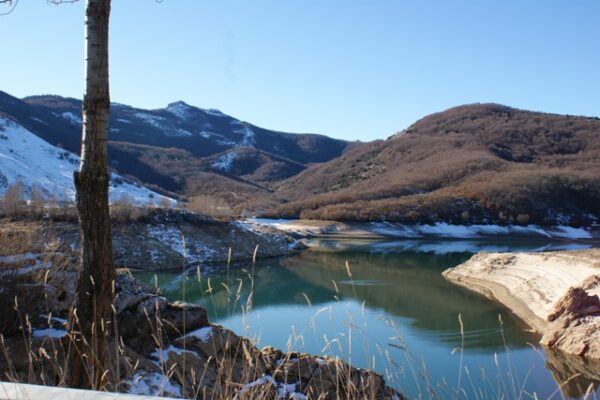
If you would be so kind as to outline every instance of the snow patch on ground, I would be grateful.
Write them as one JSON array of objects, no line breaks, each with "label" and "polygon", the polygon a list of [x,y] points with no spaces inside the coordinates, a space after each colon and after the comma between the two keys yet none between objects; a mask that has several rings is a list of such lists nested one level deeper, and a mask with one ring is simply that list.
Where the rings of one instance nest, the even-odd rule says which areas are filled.
[{"label": "snow patch on ground", "polygon": [[165,375],[161,373],[157,373],[137,372],[130,381],[127,382],[129,388],[128,392],[132,394],[148,396],[163,396],[179,398],[183,398],[181,387],[173,382]]},{"label": "snow patch on ground", "polygon": [[33,337],[44,337],[61,338],[67,335],[67,331],[65,330],[53,328],[48,328],[44,329],[35,329],[33,332]]},{"label": "snow patch on ground", "polygon": [[[187,265],[200,263],[205,260],[209,259],[216,254],[214,250],[210,248],[203,242],[186,237],[185,242],[181,232],[177,227],[162,225],[155,226],[153,225],[148,227],[148,235],[152,238],[166,246],[172,251],[181,255]],[[151,260],[155,263],[159,261],[161,253],[160,249],[151,249]]]},{"label": "snow patch on ground", "polygon": [[241,221],[237,221],[231,222],[236,226],[241,229],[248,231],[263,238],[263,239],[272,243],[278,242],[287,247],[289,251],[294,251],[303,249],[302,243],[298,240],[293,239],[288,236],[278,234],[277,231],[273,231],[273,227],[266,225],[256,224],[253,219],[248,219]]},{"label": "snow patch on ground", "polygon": [[26,252],[26,253],[14,255],[4,256],[0,256],[0,263],[14,263],[32,260],[34,260],[41,256],[40,255],[40,254],[30,252]]},{"label": "snow patch on ground", "polygon": [[258,218],[249,218],[238,222],[238,225],[243,228],[257,233],[261,233],[261,228],[266,227],[273,228],[278,230],[303,236],[313,236],[322,233],[322,228],[317,226],[303,225],[298,225],[295,220]]},{"label": "snow patch on ground", "polygon": [[154,352],[150,354],[150,356],[157,359],[159,363],[163,363],[169,360],[169,354],[173,353],[178,355],[182,355],[183,353],[187,353],[195,355],[195,353],[191,351],[184,350],[176,347],[171,345],[165,349],[158,349]]},{"label": "snow patch on ground", "polygon": [[44,269],[50,269],[53,265],[49,258],[54,255],[61,254],[59,253],[35,254],[33,253],[26,253],[18,255],[4,256],[0,257],[0,264],[10,265],[13,264],[18,264],[29,261],[36,261],[31,265],[20,266],[17,268],[8,268],[0,270],[0,277],[5,276],[19,276],[29,274],[29,273]]},{"label": "snow patch on ground", "polygon": [[251,389],[255,387],[270,384],[277,388],[277,399],[284,399],[305,400],[309,398],[305,395],[297,391],[297,383],[285,384],[287,383],[278,383],[272,376],[268,375],[264,375],[256,380],[248,383],[242,386],[239,391],[239,395],[243,395]]},{"label": "snow patch on ground", "polygon": [[237,154],[234,150],[221,156],[211,163],[212,167],[220,170],[226,172],[230,171],[234,163],[237,158]]},{"label": "snow patch on ground", "polygon": [[[20,125],[6,118],[0,117],[0,129],[4,138],[0,140],[0,176],[6,177],[0,183],[0,195],[4,194],[8,185],[13,184],[19,181],[23,184],[26,197],[30,195],[31,187],[35,185],[41,189],[46,195],[52,194],[60,200],[74,201],[75,191],[73,180],[73,174],[79,163],[79,156],[51,145]],[[126,193],[135,205],[157,204],[165,197],[140,185],[134,184],[112,172],[110,186],[110,201],[119,199]],[[176,204],[175,200],[167,198],[172,205]]]},{"label": "snow patch on ground", "polygon": [[419,224],[411,225],[388,222],[380,222],[348,224],[338,224],[334,222],[327,224],[322,221],[317,222],[313,225],[308,221],[299,222],[298,220],[251,218],[242,222],[248,226],[266,226],[293,233],[306,236],[314,236],[339,233],[374,234],[391,237],[412,239],[420,238],[480,239],[502,236],[527,236],[551,239],[568,239],[572,240],[585,239],[591,239],[595,236],[587,229],[582,227],[578,228],[567,226],[561,226],[543,227],[536,225],[519,226],[515,225],[457,225],[441,222],[434,224]]},{"label": "snow patch on ground", "polygon": [[212,326],[208,326],[206,327],[200,328],[185,335],[185,337],[194,337],[204,343],[208,342],[210,338],[214,335],[214,331]]}]

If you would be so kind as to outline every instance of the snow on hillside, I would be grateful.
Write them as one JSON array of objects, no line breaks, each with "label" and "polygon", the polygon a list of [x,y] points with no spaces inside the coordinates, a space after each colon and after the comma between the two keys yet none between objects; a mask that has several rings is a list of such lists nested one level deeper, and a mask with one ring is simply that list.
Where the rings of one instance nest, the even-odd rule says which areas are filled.
[{"label": "snow on hillside", "polygon": [[241,143],[240,141],[239,146],[249,146],[253,147],[256,141],[255,134],[249,127],[243,124],[238,121],[232,121],[230,125],[237,127],[233,132],[242,136]]},{"label": "snow on hillside", "polygon": [[232,168],[233,162],[237,159],[237,155],[235,151],[231,151],[221,156],[217,159],[211,163],[211,166],[222,171],[227,172]]},{"label": "snow on hillside", "polygon": [[205,109],[192,106],[189,105],[183,101],[179,101],[172,103],[168,104],[166,110],[168,111],[180,119],[184,120],[190,117],[190,115],[194,110],[198,110],[203,112],[206,114],[217,117],[225,117],[227,116],[217,109]]},{"label": "snow on hillside", "polygon": [[70,112],[65,112],[59,115],[61,116],[61,117],[67,120],[72,124],[76,126],[81,126],[82,122],[81,116],[74,114],[76,113]]},{"label": "snow on hillside", "polygon": [[201,109],[207,114],[217,117],[227,117],[227,115],[226,115],[219,110],[217,109],[210,108],[208,109]]},{"label": "snow on hillside", "polygon": [[184,102],[183,101],[180,101],[169,104],[166,109],[166,110],[170,112],[180,119],[186,119],[189,114],[191,107]]},{"label": "snow on hillside", "polygon": [[[31,186],[36,185],[47,194],[53,194],[59,199],[75,200],[75,192],[72,173],[78,168],[79,159],[77,155],[51,145],[20,125],[6,118],[0,116],[0,195],[3,195],[9,185],[19,181],[23,183],[26,195],[30,194]],[[127,195],[133,203],[140,205],[147,204],[156,204],[165,197],[140,185],[129,181],[117,174],[111,172],[110,193],[111,201],[117,200]],[[174,200],[169,199],[172,205],[176,204]]]},{"label": "snow on hillside", "polygon": [[160,116],[153,115],[145,112],[138,112],[134,114],[134,118],[135,117],[159,129],[163,129],[163,123],[165,120],[165,118]]}]

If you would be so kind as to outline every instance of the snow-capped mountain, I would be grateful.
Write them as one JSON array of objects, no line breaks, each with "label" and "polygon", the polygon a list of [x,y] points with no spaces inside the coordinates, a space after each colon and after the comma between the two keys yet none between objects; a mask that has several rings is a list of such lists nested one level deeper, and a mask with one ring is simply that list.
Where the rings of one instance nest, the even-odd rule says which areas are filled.
[{"label": "snow-capped mountain", "polygon": [[[124,142],[163,147],[171,147],[184,149],[196,156],[209,156],[239,147],[250,147],[303,164],[326,161],[341,154],[348,142],[312,134],[293,134],[268,130],[237,119],[214,109],[206,109],[190,105],[182,101],[177,101],[162,109],[146,110],[117,103],[111,103],[109,140],[116,142]],[[23,99],[18,108],[29,108],[29,117],[27,122],[46,122],[47,126],[55,125],[58,119],[62,125],[70,126],[75,133],[62,133],[65,147],[79,144],[79,134],[81,126],[81,100],[53,96],[31,96]],[[1,105],[3,99],[0,95],[0,110],[10,115],[15,111]],[[48,140],[52,145],[54,140]],[[39,133],[36,128],[32,131]]]},{"label": "snow-capped mountain", "polygon": [[[116,103],[111,103],[108,151],[111,168],[122,175],[135,177],[145,185],[167,192],[188,196],[210,193],[217,196],[230,198],[233,205],[256,198],[257,194],[271,198],[275,186],[284,179],[294,176],[312,164],[327,161],[339,156],[353,145],[348,142],[314,134],[294,134],[268,130],[237,119],[217,110],[195,107],[179,100],[161,109],[147,110]],[[20,99],[0,91],[0,116],[5,116],[52,145],[78,155],[81,135],[81,100],[50,95],[36,96]]]},{"label": "snow-capped mountain", "polygon": [[[16,122],[0,115],[0,195],[4,193],[9,185],[22,182],[26,197],[30,194],[33,186],[37,186],[47,195],[53,195],[60,200],[74,200],[75,194],[73,179],[73,173],[79,165],[79,157],[68,151],[51,145]],[[110,201],[122,199],[124,195],[136,205],[158,204],[165,197],[115,173],[111,173],[110,190]],[[175,201],[167,198],[172,205]]]}]

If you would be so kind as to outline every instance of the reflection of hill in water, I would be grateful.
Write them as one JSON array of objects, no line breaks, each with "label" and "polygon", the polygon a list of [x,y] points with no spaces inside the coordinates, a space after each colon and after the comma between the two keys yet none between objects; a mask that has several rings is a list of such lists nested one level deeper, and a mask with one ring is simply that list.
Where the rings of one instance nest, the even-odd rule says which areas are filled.
[{"label": "reflection of hill in water", "polygon": [[[260,261],[254,270],[254,291],[253,306],[255,310],[271,306],[291,304],[306,305],[305,294],[314,306],[335,301],[336,292],[332,281],[336,282],[342,298],[365,302],[368,308],[380,309],[393,316],[409,318],[413,327],[433,340],[454,347],[460,344],[458,314],[461,313],[465,326],[465,346],[470,349],[501,348],[502,344],[498,319],[499,307],[492,302],[444,280],[439,272],[456,265],[470,257],[465,253],[453,253],[441,254],[410,252],[395,254],[375,254],[360,252],[338,252],[310,250],[300,255],[282,260]],[[211,320],[241,313],[240,305],[245,305],[251,285],[248,271],[233,267],[229,273],[230,303],[228,303],[228,291],[222,286],[228,282],[226,270],[203,277],[200,285],[191,271],[186,282],[186,300],[207,306]],[[523,333],[523,325],[508,312],[502,312],[507,344],[512,347],[521,347],[534,340]],[[162,293],[172,299],[181,299],[181,276],[174,274],[161,274],[158,278]],[[241,281],[241,295],[236,308],[231,306]],[[345,265],[347,259],[350,265],[354,280],[348,277]],[[207,293],[209,276],[212,295]],[[145,281],[151,283],[153,276],[147,275]]]},{"label": "reflection of hill in water", "polygon": [[511,252],[520,251],[527,252],[573,250],[581,250],[593,247],[591,243],[571,243],[559,241],[548,242],[542,239],[522,241],[509,240],[500,238],[494,241],[490,241],[483,239],[468,240],[460,239],[445,240],[435,239],[382,240],[372,240],[350,239],[339,240],[331,239],[312,239],[305,241],[309,246],[337,251],[359,251],[378,254],[415,252],[422,253],[431,253],[439,255],[454,253],[474,254],[480,251],[495,252]]},{"label": "reflection of hill in water", "polygon": [[[439,341],[455,345],[460,343],[458,316],[460,312],[465,325],[465,345],[469,348],[493,347],[502,345],[499,329],[498,312],[502,312],[507,343],[512,347],[521,347],[534,338],[525,338],[523,333],[524,325],[508,312],[502,310],[494,303],[462,288],[447,282],[439,273],[449,267],[457,265],[467,259],[469,255],[449,253],[441,256],[427,253],[410,253],[387,255],[347,252],[339,253],[308,251],[299,256],[285,260],[282,264],[292,271],[301,279],[315,286],[332,287],[331,281],[336,280],[343,297],[355,297],[371,308],[380,308],[395,316],[411,318],[411,325],[421,331],[423,335],[437,337]],[[345,265],[348,259],[355,285],[350,284]]]}]

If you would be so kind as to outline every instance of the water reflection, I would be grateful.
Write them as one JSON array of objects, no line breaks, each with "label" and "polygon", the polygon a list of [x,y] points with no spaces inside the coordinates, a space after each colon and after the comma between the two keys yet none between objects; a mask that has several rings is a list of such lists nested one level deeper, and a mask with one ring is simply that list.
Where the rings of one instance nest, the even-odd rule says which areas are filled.
[{"label": "water reflection", "polygon": [[481,251],[494,252],[510,252],[523,251],[530,252],[572,250],[585,250],[593,247],[591,243],[559,242],[548,242],[540,240],[505,240],[497,241],[475,240],[389,240],[384,241],[366,240],[350,240],[311,239],[305,242],[308,246],[321,249],[329,249],[339,251],[349,250],[354,251],[363,251],[371,253],[403,253],[408,252],[431,253],[441,255],[451,253],[466,253],[473,254]]},{"label": "water reflection", "polygon": [[[509,365],[518,382],[504,382],[506,387],[523,387],[530,393],[536,392],[541,399],[550,396],[557,388],[556,381],[563,382],[574,373],[581,374],[579,378],[570,380],[563,390],[566,396],[581,397],[598,372],[588,364],[581,365],[559,354],[549,353],[545,359],[541,349],[530,344],[538,342],[538,337],[528,332],[525,325],[507,310],[480,296],[444,280],[440,273],[445,269],[457,265],[470,257],[473,248],[500,251],[513,248],[510,243],[436,242],[393,242],[310,241],[311,249],[297,256],[273,260],[260,260],[254,268],[251,264],[219,269],[207,274],[193,270],[184,275],[173,273],[150,274],[141,272],[138,276],[149,284],[157,283],[164,295],[173,300],[182,299],[182,282],[186,278],[186,300],[204,305],[209,312],[209,318],[238,332],[259,338],[261,344],[319,353],[325,348],[327,353],[342,357],[361,367],[373,367],[394,380],[394,384],[408,395],[418,397],[424,381],[444,382],[455,378],[458,366],[457,348],[464,346],[464,364],[474,371],[483,371],[481,376],[473,377],[479,388],[484,387],[493,392]],[[538,243],[517,243],[517,250],[547,249],[549,245]],[[427,364],[427,374],[406,372],[423,363]],[[389,375],[389,358],[397,366],[398,376]],[[464,336],[460,330],[458,320],[460,312],[464,326]],[[336,340],[336,345],[326,346]]]}]

